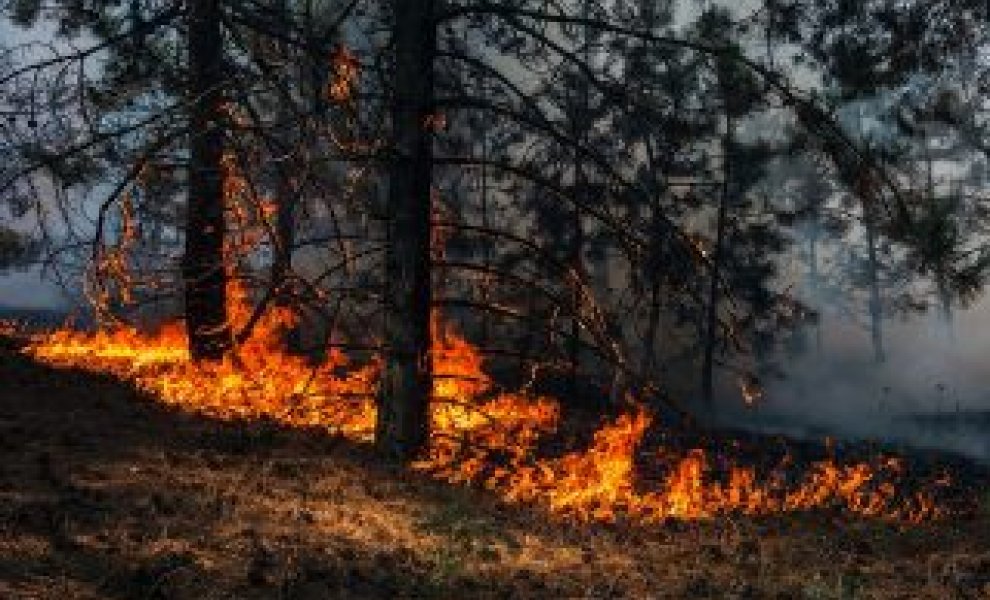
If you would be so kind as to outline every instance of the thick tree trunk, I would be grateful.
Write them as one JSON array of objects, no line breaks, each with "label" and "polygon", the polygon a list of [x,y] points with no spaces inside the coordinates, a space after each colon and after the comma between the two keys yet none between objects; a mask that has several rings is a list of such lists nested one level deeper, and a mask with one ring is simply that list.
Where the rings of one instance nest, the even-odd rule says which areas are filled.
[{"label": "thick tree trunk", "polygon": [[185,313],[190,353],[194,360],[218,360],[231,348],[232,340],[226,310],[226,277],[223,252],[225,230],[221,165],[224,139],[221,110],[222,96],[220,86],[223,76],[221,26],[219,0],[199,0],[189,4],[188,33],[191,106],[190,123],[190,163],[183,271],[185,290]]},{"label": "thick tree trunk", "polygon": [[430,265],[432,137],[429,118],[433,109],[433,65],[436,41],[433,0],[393,0],[394,96],[392,111],[392,160],[389,174],[388,219],[388,247],[386,253],[385,322],[386,359],[382,376],[376,427],[376,444],[387,457],[403,460],[411,458],[427,445],[429,430],[429,401],[432,384],[432,368],[430,351],[431,269]]}]

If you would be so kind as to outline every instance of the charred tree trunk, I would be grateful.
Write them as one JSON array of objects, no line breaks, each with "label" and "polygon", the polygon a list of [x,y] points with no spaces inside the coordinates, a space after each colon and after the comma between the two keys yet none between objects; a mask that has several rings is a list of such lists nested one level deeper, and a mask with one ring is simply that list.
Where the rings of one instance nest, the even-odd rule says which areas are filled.
[{"label": "charred tree trunk", "polygon": [[199,0],[189,4],[188,31],[191,108],[190,119],[190,160],[183,272],[185,291],[185,312],[190,354],[194,360],[219,360],[232,347],[232,337],[227,319],[226,278],[223,247],[225,232],[223,189],[221,167],[224,139],[221,82],[223,78],[221,18],[219,0]]},{"label": "charred tree trunk", "polygon": [[427,445],[429,430],[429,401],[432,384],[430,344],[431,274],[430,238],[432,163],[431,113],[433,109],[433,64],[436,42],[433,0],[393,0],[392,5],[394,62],[392,121],[392,153],[389,176],[388,217],[388,245],[386,253],[385,314],[386,357],[378,402],[376,441],[378,448],[388,457],[403,460],[410,459]]}]

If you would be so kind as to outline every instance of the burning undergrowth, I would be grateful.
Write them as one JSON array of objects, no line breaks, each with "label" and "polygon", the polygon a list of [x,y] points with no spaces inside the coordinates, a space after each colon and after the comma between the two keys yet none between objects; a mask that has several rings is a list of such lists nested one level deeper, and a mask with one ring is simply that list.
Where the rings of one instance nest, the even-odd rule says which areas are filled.
[{"label": "burning undergrowth", "polygon": [[[709,435],[664,429],[647,408],[633,404],[608,418],[582,441],[560,449],[559,441],[581,439],[567,433],[559,400],[522,392],[499,391],[484,370],[483,358],[476,347],[438,319],[434,320],[435,381],[432,414],[434,434],[428,453],[412,466],[442,480],[485,487],[510,503],[533,503],[547,508],[554,514],[582,521],[700,519],[729,514],[763,515],[810,510],[833,510],[903,522],[918,522],[966,514],[972,502],[965,471],[947,464],[925,465],[880,452],[867,452],[743,434]],[[266,419],[292,426],[317,427],[362,443],[372,440],[379,360],[356,364],[334,349],[319,366],[282,350],[281,340],[292,315],[277,308],[264,317],[235,355],[221,363],[197,364],[188,359],[182,327],[172,323],[149,335],[127,326],[87,333],[64,328],[35,336],[25,352],[44,363],[112,373],[169,405],[223,419],[239,420]],[[243,307],[246,295],[238,291],[234,296]]]}]

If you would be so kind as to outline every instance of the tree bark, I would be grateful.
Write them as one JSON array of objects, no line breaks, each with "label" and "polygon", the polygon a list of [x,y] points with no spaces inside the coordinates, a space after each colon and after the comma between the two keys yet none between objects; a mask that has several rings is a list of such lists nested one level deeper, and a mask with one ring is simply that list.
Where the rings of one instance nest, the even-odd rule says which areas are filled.
[{"label": "tree bark", "polygon": [[227,320],[226,279],[223,251],[225,232],[221,163],[224,143],[221,82],[223,78],[222,37],[219,0],[198,0],[189,4],[188,34],[191,107],[190,116],[190,158],[183,272],[185,291],[185,314],[190,354],[194,360],[219,360],[232,346],[232,338]]},{"label": "tree bark", "polygon": [[432,139],[430,117],[433,110],[433,63],[436,47],[434,0],[392,0],[394,63],[392,121],[392,153],[389,177],[388,213],[388,246],[386,251],[385,314],[386,357],[378,401],[376,444],[385,456],[402,461],[412,458],[427,445],[429,433],[429,401],[432,385],[432,364],[430,350],[431,272],[431,235]]}]

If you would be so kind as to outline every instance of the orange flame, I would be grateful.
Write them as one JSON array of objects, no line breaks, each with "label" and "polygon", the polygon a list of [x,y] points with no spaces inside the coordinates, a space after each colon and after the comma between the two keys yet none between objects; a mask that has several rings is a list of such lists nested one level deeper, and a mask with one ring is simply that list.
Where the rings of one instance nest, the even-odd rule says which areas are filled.
[{"label": "orange flame", "polygon": [[348,47],[341,45],[336,45],[330,55],[332,78],[326,89],[327,97],[334,102],[341,103],[352,101],[360,71],[360,63],[355,54]]},{"label": "orange flame", "polygon": [[[598,429],[589,447],[554,458],[536,458],[537,446],[558,430],[560,404],[549,398],[499,391],[483,369],[483,359],[477,348],[435,317],[433,351],[437,374],[432,411],[434,436],[427,454],[413,466],[449,482],[481,484],[510,502],[541,503],[553,512],[583,520],[609,521],[624,516],[647,522],[671,518],[701,519],[728,513],[761,514],[837,507],[853,513],[915,522],[945,515],[927,491],[904,499],[893,484],[905,470],[895,458],[875,466],[864,463],[841,465],[829,460],[813,464],[800,483],[788,485],[778,471],[759,481],[753,467],[730,465],[723,482],[713,475],[713,462],[700,448],[679,456],[670,450],[647,458],[665,466],[666,476],[655,489],[643,490],[637,481],[635,459],[652,419],[644,407],[621,415]],[[166,404],[224,419],[272,419],[291,426],[319,426],[359,441],[369,441],[374,429],[378,359],[363,365],[351,364],[341,352],[331,352],[325,362],[315,367],[281,350],[282,333],[292,322],[292,316],[276,309],[264,317],[235,357],[216,364],[196,364],[188,359],[182,326],[172,324],[149,336],[127,326],[88,334],[64,329],[36,337],[27,352],[46,363],[109,372],[128,380]],[[246,315],[246,293],[236,289],[234,315]]]},{"label": "orange flame", "polygon": [[[583,520],[608,521],[626,517],[648,522],[671,518],[701,519],[728,513],[761,514],[837,507],[853,513],[915,522],[946,515],[929,488],[906,498],[892,482],[905,478],[904,465],[896,459],[846,465],[826,460],[813,464],[797,483],[786,475],[789,459],[761,478],[753,467],[716,461],[699,448],[680,453],[666,446],[649,453],[642,446],[653,419],[645,407],[636,407],[599,427],[588,447],[556,457],[540,458],[538,450],[559,430],[561,406],[552,398],[501,390],[485,371],[482,353],[434,313],[432,320],[432,351],[435,370],[431,410],[433,436],[427,451],[413,466],[445,481],[483,485],[508,502],[538,503],[555,513]],[[66,328],[35,336],[25,352],[47,364],[113,373],[167,405],[221,419],[268,419],[290,426],[319,427],[363,443],[370,440],[374,432],[380,356],[358,365],[335,347],[318,366],[284,350],[285,332],[295,325],[297,317],[287,308],[277,307],[267,310],[235,352],[219,363],[194,363],[189,357],[182,323],[170,323],[149,334],[119,322],[90,334]],[[225,198],[230,229],[225,250],[232,276],[228,294],[230,329],[239,332],[254,312],[248,291],[236,281],[236,257],[248,256],[264,242],[276,204],[268,198],[255,198],[232,154],[223,160]],[[114,256],[113,272],[126,273],[125,253],[136,231],[129,228],[131,206],[124,204],[125,236]],[[664,478],[656,485],[648,485],[637,477],[637,457],[661,468]],[[754,378],[740,381],[744,395],[755,401],[762,392]],[[335,60],[347,81],[353,66],[343,53]]]}]

